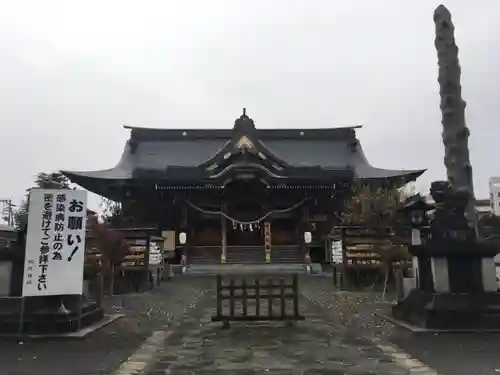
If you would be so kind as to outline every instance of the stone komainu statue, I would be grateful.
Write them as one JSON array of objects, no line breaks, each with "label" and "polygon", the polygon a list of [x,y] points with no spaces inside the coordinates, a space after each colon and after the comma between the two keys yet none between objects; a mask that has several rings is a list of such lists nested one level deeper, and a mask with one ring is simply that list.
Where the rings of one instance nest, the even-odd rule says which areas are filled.
[{"label": "stone komainu statue", "polygon": [[436,181],[431,184],[430,193],[435,202],[436,207],[433,219],[431,221],[431,238],[435,240],[448,240],[466,242],[475,240],[475,229],[471,228],[465,214],[469,203],[469,193],[462,191],[454,191],[451,187],[449,181]]}]

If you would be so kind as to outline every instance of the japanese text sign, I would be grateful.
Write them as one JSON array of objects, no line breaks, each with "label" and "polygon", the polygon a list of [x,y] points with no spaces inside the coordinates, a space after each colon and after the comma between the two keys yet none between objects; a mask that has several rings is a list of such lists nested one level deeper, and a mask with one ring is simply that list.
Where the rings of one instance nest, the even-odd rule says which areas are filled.
[{"label": "japanese text sign", "polygon": [[26,242],[26,251],[23,281],[23,296],[38,296],[82,294],[83,286],[83,275],[87,210],[87,196],[86,191],[65,189],[58,190],[48,189],[33,189],[30,193],[28,217],[28,228]]}]

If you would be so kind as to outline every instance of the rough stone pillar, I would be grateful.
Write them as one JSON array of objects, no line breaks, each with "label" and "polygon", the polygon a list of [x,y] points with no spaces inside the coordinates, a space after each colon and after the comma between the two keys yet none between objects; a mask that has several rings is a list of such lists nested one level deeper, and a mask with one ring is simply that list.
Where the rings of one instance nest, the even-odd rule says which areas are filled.
[{"label": "rough stone pillar", "polygon": [[500,326],[500,295],[497,291],[494,258],[500,251],[497,242],[478,237],[478,218],[476,212],[468,145],[469,131],[465,123],[465,102],[461,96],[460,78],[461,74],[454,34],[454,28],[449,10],[441,4],[435,11],[434,18],[436,33],[435,45],[438,55],[439,77],[443,131],[442,135],[445,151],[444,160],[449,181],[434,181],[431,186],[431,194],[435,202],[435,210],[430,216],[429,234],[422,245],[412,244],[409,249],[411,254],[418,258],[419,282],[418,288],[411,291],[408,297],[392,307],[393,316],[408,324],[430,329],[458,329],[462,330],[491,329],[497,330]]},{"label": "rough stone pillar", "polygon": [[468,140],[470,134],[465,119],[465,112],[466,102],[462,99],[461,76],[461,69],[458,57],[458,48],[455,41],[454,28],[450,12],[444,5],[439,5],[434,12],[435,32],[435,47],[437,51],[439,71],[438,81],[440,88],[442,123],[443,130],[442,135],[445,151],[444,162],[446,167],[448,180],[453,190],[467,193],[469,201],[466,211],[466,216],[470,227],[474,228],[477,233],[478,216],[475,207],[472,170],[469,153]]},{"label": "rough stone pillar", "polygon": [[[435,42],[438,57],[440,93],[441,99],[442,122],[443,130],[442,135],[445,151],[444,162],[446,166],[448,181],[453,191],[467,194],[468,202],[465,212],[465,216],[470,227],[473,228],[477,238],[478,232],[478,216],[475,205],[472,168],[469,155],[468,140],[470,133],[465,120],[465,112],[466,102],[462,99],[461,76],[461,70],[458,55],[459,50],[456,44],[454,33],[455,28],[449,11],[445,6],[441,5],[435,10],[434,17],[436,37]],[[496,285],[496,275],[492,274],[488,261],[483,260],[481,270],[483,283],[486,289],[491,289],[493,281]]]}]

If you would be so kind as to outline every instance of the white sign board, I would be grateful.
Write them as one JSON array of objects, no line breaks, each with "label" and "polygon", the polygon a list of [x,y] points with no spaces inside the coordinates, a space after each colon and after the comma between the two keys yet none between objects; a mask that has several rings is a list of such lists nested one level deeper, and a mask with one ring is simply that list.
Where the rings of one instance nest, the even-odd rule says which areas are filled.
[{"label": "white sign board", "polygon": [[149,259],[149,265],[153,266],[155,265],[159,265],[162,263],[163,259],[163,252],[154,242],[150,242]]},{"label": "white sign board", "polygon": [[342,262],[342,241],[332,241],[332,263],[335,264],[341,264]]},{"label": "white sign board", "polygon": [[40,296],[82,294],[83,288],[83,276],[87,211],[87,191],[79,190],[32,189],[30,193],[28,220],[28,229],[26,241],[26,252],[23,281],[23,296]]}]

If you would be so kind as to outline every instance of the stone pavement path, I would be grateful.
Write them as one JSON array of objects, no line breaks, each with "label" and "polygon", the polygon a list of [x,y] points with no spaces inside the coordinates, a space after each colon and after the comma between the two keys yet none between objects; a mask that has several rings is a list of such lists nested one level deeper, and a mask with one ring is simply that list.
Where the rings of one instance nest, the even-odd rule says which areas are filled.
[{"label": "stone pavement path", "polygon": [[500,373],[500,335],[497,333],[469,333],[437,334],[430,333],[422,334],[417,334],[407,331],[399,331],[393,333],[389,340],[404,350],[425,363],[432,367],[441,374],[450,375],[494,375]]},{"label": "stone pavement path", "polygon": [[173,282],[163,283],[160,288],[146,293],[116,296],[105,300],[104,305],[108,313],[119,312],[125,314],[125,316],[82,340],[40,340],[20,342],[0,338],[0,375],[107,375],[129,357],[153,331],[164,328],[172,324],[195,306],[198,301],[202,300],[206,291],[206,280],[195,278],[176,278]]},{"label": "stone pavement path", "polygon": [[210,317],[216,312],[212,306],[207,306],[186,317],[174,327],[171,327],[172,333],[166,340],[155,361],[146,371],[146,375],[175,375],[270,374],[296,374],[311,375],[315,374],[348,375],[401,375],[409,373],[395,364],[370,342],[344,325],[332,323],[320,306],[303,297],[301,301],[301,310],[306,320],[290,327],[276,323],[233,323],[230,329],[223,330],[220,323],[210,323]]}]

